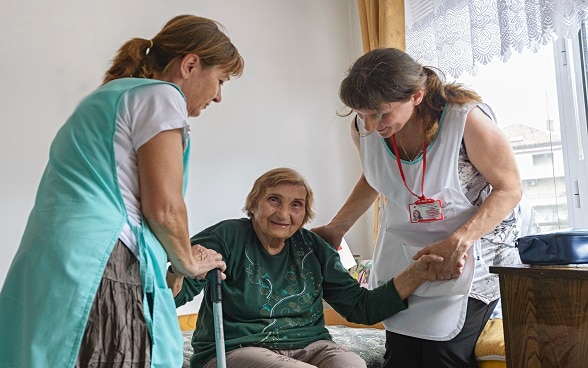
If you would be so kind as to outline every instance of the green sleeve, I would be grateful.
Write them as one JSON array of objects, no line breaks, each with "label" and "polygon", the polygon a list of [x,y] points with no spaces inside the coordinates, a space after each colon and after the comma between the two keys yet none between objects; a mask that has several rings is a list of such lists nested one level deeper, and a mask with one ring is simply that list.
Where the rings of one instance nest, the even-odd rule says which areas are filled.
[{"label": "green sleeve", "polygon": [[199,294],[207,283],[207,281],[205,280],[190,279],[185,277],[183,282],[182,287],[178,294],[174,298],[176,308],[181,306],[193,300],[195,296]]},{"label": "green sleeve", "polygon": [[358,283],[341,264],[338,253],[328,243],[317,244],[318,255],[322,264],[324,298],[330,306],[350,322],[366,324],[373,324],[381,321],[402,310],[407,308],[405,302],[400,298],[392,280],[372,290],[361,287]]}]

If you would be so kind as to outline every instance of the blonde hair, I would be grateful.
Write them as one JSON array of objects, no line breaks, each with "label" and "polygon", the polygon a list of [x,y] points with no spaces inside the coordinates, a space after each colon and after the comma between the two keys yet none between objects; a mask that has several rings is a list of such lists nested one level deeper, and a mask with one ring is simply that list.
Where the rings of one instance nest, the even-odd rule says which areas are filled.
[{"label": "blonde hair", "polygon": [[305,214],[302,225],[308,223],[315,215],[312,209],[314,199],[312,190],[304,177],[295,170],[290,168],[277,168],[269,171],[260,176],[254,183],[253,186],[246,199],[244,210],[251,219],[253,215],[252,211],[267,190],[267,189],[275,187],[281,184],[290,184],[302,186],[306,189]]}]

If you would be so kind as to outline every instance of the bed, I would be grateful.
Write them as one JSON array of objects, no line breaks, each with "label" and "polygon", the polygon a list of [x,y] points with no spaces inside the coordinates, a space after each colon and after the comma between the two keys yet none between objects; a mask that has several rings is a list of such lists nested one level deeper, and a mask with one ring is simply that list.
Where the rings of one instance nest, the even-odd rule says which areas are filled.
[{"label": "bed", "polygon": [[[383,359],[385,339],[385,331],[381,323],[369,326],[350,323],[331,309],[325,309],[325,320],[328,328],[335,342],[355,352],[365,360],[368,368],[379,368]],[[489,321],[481,335],[476,346],[476,354],[479,368],[506,368],[502,319],[496,318]],[[197,314],[178,316],[184,340],[184,361],[183,368],[190,368],[189,360],[192,353],[191,340],[192,334],[196,324]]]},{"label": "bed", "polygon": [[[383,330],[372,328],[353,328],[341,325],[336,326],[329,326],[328,328],[334,340],[338,343],[349,348],[359,354],[366,362],[368,368],[377,367],[379,368],[382,360],[385,337]],[[184,359],[183,368],[190,368],[190,357],[192,353],[191,340],[193,330],[182,330],[184,341]]]}]

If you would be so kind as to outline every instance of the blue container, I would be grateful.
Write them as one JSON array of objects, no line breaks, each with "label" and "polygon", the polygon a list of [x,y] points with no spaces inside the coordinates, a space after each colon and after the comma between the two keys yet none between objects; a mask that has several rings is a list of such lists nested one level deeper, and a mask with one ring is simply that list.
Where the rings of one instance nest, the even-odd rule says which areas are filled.
[{"label": "blue container", "polygon": [[519,251],[521,261],[526,264],[549,264],[553,265],[572,264],[579,264],[588,263],[588,230],[583,229],[570,230],[528,235],[518,239],[516,245]]}]

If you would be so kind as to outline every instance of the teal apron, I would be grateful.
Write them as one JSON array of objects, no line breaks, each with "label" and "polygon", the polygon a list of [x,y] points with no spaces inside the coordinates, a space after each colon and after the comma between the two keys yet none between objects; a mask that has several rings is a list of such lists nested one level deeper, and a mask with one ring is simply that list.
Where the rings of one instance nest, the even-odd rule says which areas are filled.
[{"label": "teal apron", "polygon": [[[117,109],[124,93],[136,87],[164,82],[145,79],[124,78],[107,83],[85,98],[57,134],[51,146],[49,160],[39,186],[35,203],[28,220],[20,246],[12,262],[0,295],[0,367],[74,367],[88,317],[107,262],[124,224],[128,219],[118,183],[113,142]],[[140,265],[144,294],[144,312],[152,341],[152,367],[181,367],[183,360],[183,343],[173,299],[165,281],[167,256],[162,246],[143,220],[142,226],[133,226],[140,255]],[[187,140],[184,161],[184,190],[186,186],[189,142]]]}]

